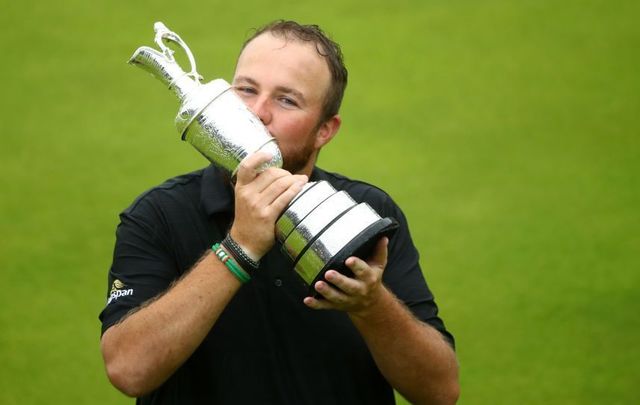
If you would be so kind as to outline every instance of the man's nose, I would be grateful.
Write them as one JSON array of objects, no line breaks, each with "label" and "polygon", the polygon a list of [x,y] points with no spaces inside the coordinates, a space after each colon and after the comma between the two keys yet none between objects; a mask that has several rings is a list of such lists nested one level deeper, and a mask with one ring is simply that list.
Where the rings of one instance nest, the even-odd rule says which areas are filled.
[{"label": "man's nose", "polygon": [[271,103],[268,97],[258,97],[253,104],[248,107],[260,118],[260,119],[264,125],[269,125],[272,119]]}]

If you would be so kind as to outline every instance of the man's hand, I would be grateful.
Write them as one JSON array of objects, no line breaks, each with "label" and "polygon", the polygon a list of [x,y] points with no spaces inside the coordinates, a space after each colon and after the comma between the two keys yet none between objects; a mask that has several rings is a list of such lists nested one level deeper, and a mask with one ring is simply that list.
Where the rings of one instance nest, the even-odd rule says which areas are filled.
[{"label": "man's hand", "polygon": [[347,277],[333,270],[328,271],[325,277],[334,287],[323,281],[316,282],[314,288],[326,299],[320,300],[310,297],[304,299],[305,304],[314,309],[333,309],[345,311],[365,341],[378,367],[389,383],[411,403],[420,404],[454,404],[459,396],[458,369],[455,353],[439,332],[416,318],[382,283],[382,275],[387,263],[388,238],[384,237],[378,242],[371,258],[367,262],[352,256],[344,262],[355,274],[354,278]]},{"label": "man's hand", "polygon": [[383,237],[377,244],[371,258],[365,261],[356,257],[349,257],[345,262],[346,266],[354,272],[355,278],[348,277],[334,270],[327,271],[325,277],[333,286],[324,281],[318,281],[314,286],[315,290],[323,296],[325,300],[319,300],[312,297],[306,297],[303,303],[314,309],[332,309],[341,310],[349,313],[353,316],[366,316],[367,312],[375,305],[384,288],[382,284],[382,275],[387,262],[387,256],[388,238]]},{"label": "man's hand", "polygon": [[293,198],[297,195],[308,180],[307,176],[301,175],[293,175],[285,170],[277,168],[269,168],[259,173],[259,167],[273,158],[268,153],[260,152],[249,156],[240,163],[237,174],[237,179],[235,187],[235,211],[234,222],[230,231],[232,237],[252,259],[258,261],[275,244],[275,223],[278,217]]}]

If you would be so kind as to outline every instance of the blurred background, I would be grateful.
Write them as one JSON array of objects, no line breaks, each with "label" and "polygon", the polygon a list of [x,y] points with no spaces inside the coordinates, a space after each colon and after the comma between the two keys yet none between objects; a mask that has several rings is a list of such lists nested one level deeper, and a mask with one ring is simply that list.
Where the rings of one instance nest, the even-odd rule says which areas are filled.
[{"label": "blurred background", "polygon": [[343,126],[338,137],[321,154],[319,166],[382,186],[404,209],[422,257],[422,266],[449,328],[457,337],[462,389],[461,404],[640,404],[640,258],[640,51],[640,1],[533,1],[327,0],[320,2],[246,1],[46,1],[3,2],[0,18],[0,167],[0,404],[132,404],[106,380],[99,350],[100,325],[97,316],[104,305],[117,216],[138,194],[170,177],[205,166],[207,162],[188,144],[181,142],[172,122],[179,106],[176,98],[151,76],[125,63],[137,46],[153,44],[153,22],[162,21],[189,43],[204,79],[231,78],[239,47],[253,28],[278,17],[319,24],[342,44],[351,77],[342,109]]}]

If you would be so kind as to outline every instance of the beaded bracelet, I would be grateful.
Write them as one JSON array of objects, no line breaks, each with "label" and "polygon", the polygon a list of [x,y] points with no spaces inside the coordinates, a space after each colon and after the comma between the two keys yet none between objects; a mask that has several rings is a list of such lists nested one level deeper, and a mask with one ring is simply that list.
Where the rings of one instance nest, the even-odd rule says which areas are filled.
[{"label": "beaded bracelet", "polygon": [[222,245],[228,253],[229,252],[241,267],[250,274],[258,270],[259,262],[254,261],[251,257],[249,257],[243,249],[232,238],[230,234],[227,234],[225,238],[221,243],[221,247]]},{"label": "beaded bracelet", "polygon": [[251,279],[250,275],[240,267],[232,257],[222,248],[220,243],[217,243],[212,246],[212,249],[217,257],[230,271],[241,283],[246,283]]}]

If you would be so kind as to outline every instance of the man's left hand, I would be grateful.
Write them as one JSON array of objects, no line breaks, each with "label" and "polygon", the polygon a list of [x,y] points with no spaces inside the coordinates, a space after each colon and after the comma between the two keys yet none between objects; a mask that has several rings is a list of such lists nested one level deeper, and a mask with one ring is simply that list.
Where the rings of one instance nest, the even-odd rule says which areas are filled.
[{"label": "man's left hand", "polygon": [[387,256],[388,238],[383,237],[377,244],[371,257],[366,261],[356,257],[349,257],[345,262],[346,266],[355,274],[353,278],[348,277],[334,270],[330,270],[325,273],[325,279],[330,283],[319,281],[315,283],[314,288],[325,299],[321,300],[311,297],[306,297],[303,302],[312,309],[332,309],[344,311],[354,316],[366,316],[367,312],[374,306],[383,290],[382,279],[383,272],[387,262]]}]

